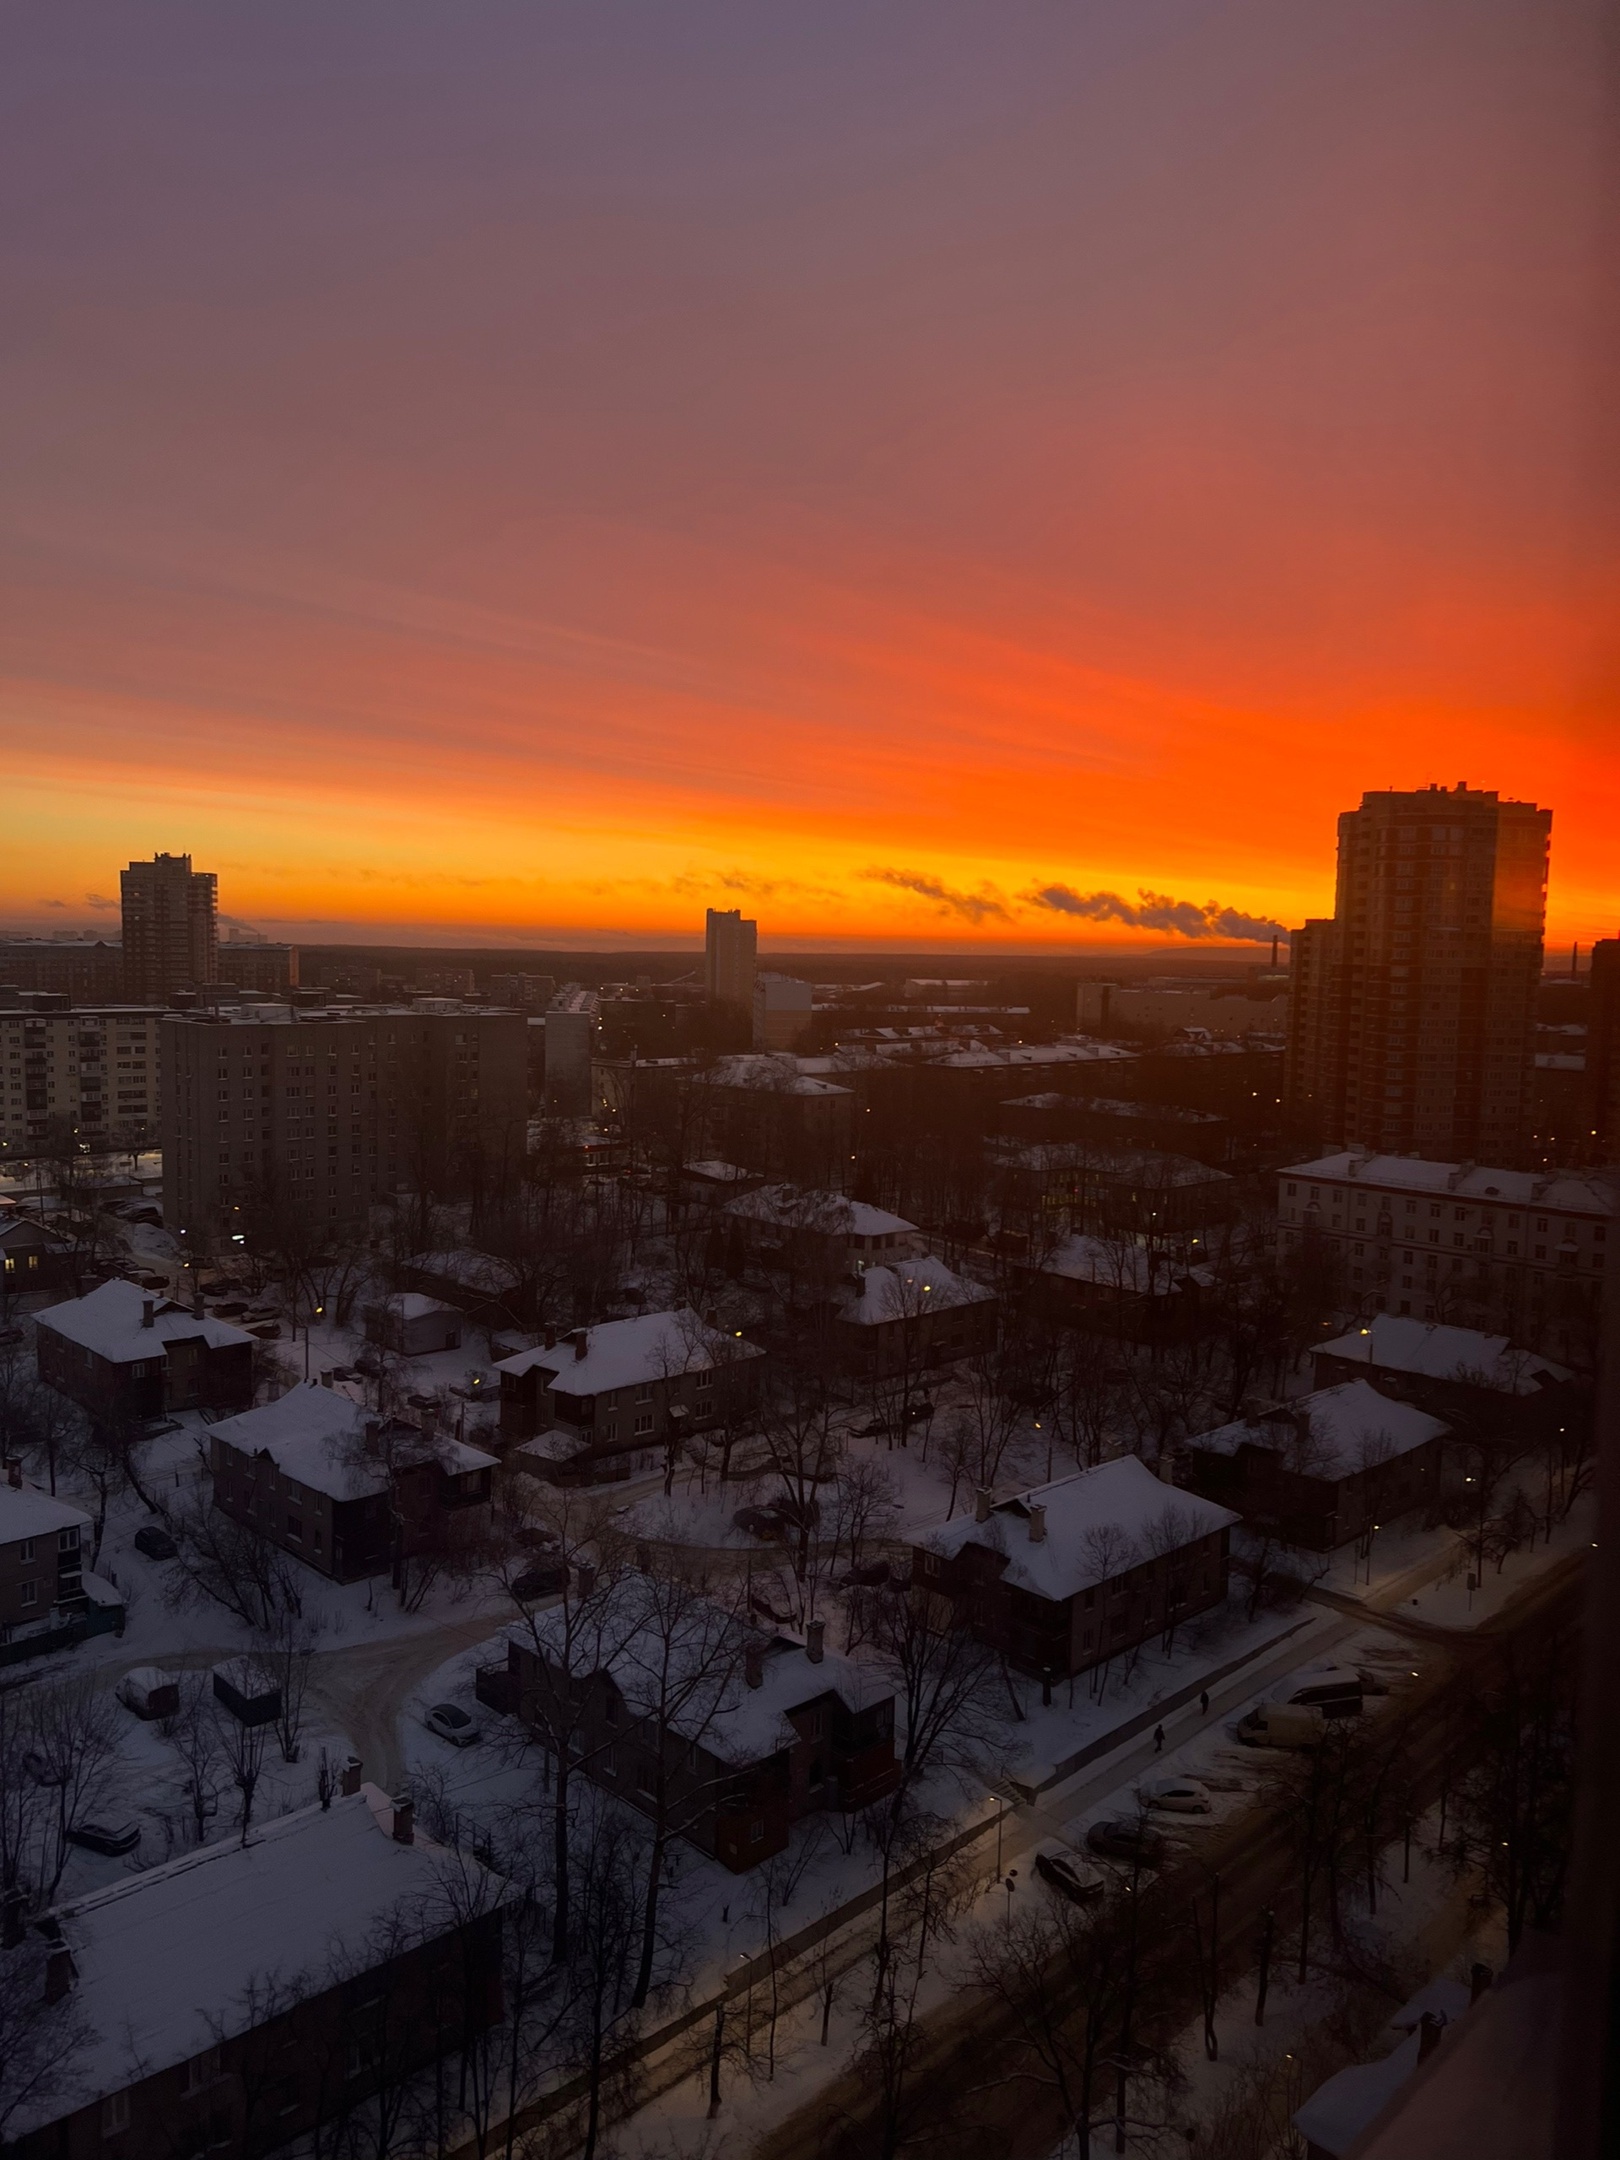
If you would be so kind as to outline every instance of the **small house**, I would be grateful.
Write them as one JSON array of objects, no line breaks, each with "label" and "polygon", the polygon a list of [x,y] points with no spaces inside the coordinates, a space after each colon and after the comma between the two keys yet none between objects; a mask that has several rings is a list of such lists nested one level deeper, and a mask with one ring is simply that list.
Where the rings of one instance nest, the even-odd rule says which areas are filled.
[{"label": "small house", "polygon": [[1542,1437],[1584,1414],[1579,1381],[1570,1369],[1514,1344],[1509,1337],[1381,1312],[1364,1325],[1318,1346],[1313,1353],[1313,1376],[1318,1390],[1362,1377],[1386,1396],[1416,1404],[1441,1419],[1479,1420]]},{"label": "small house", "polygon": [[859,1376],[877,1378],[941,1366],[992,1346],[996,1333],[998,1301],[993,1290],[956,1273],[932,1255],[889,1264],[877,1263],[865,1268],[857,1287],[840,1303],[834,1324],[845,1362]]},{"label": "small house", "polygon": [[83,1510],[22,1482],[18,1464],[7,1464],[7,1482],[0,1486],[0,1644],[10,1643],[16,1634],[32,1631],[55,1618],[61,1621],[84,1613],[86,1602],[83,1574],[83,1540],[91,1528],[91,1518]]},{"label": "small house", "polygon": [[560,1339],[552,1329],[543,1343],[499,1362],[503,1439],[524,1439],[559,1428],[579,1435],[583,1445],[606,1451],[664,1446],[672,1418],[688,1433],[708,1429],[745,1410],[757,1397],[762,1350],[687,1309],[635,1316],[571,1331]]},{"label": "small house", "polygon": [[1185,1483],[1194,1491],[1237,1510],[1246,1522],[1306,1551],[1327,1552],[1359,1538],[1387,1521],[1431,1506],[1439,1495],[1445,1422],[1429,1413],[1386,1395],[1359,1378],[1266,1408],[1185,1441],[1181,1451]]},{"label": "small house", "polygon": [[142,1423],[184,1409],[204,1409],[222,1413],[246,1409],[252,1399],[254,1338],[245,1331],[200,1310],[200,1296],[191,1309],[124,1279],[111,1279],[80,1298],[50,1306],[36,1316],[36,1356],[40,1379],[80,1404],[95,1420],[114,1425]]},{"label": "small house", "polygon": [[997,1503],[981,1491],[974,1515],[942,1524],[913,1547],[913,1580],[925,1592],[947,1599],[969,1625],[1021,1670],[1053,1678],[1066,1677],[1107,1661],[1223,1602],[1228,1587],[1230,1530],[1239,1519],[1233,1511],[1167,1485],[1135,1456],[1124,1456]]},{"label": "small house", "polygon": [[397,1354],[414,1357],[460,1348],[463,1337],[463,1316],[458,1308],[420,1291],[404,1291],[366,1309],[365,1329],[368,1340]]},{"label": "small house", "polygon": [[0,1214],[0,1295],[63,1287],[71,1282],[72,1243],[32,1217],[7,1211]]}]

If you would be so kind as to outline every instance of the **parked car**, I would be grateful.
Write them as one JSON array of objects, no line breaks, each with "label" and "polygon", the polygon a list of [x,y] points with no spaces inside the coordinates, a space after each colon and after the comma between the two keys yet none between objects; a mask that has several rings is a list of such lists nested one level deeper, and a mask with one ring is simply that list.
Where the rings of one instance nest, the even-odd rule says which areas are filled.
[{"label": "parked car", "polygon": [[72,1824],[66,1833],[69,1842],[88,1850],[108,1856],[121,1856],[133,1851],[140,1841],[142,1832],[139,1822],[90,1820]]},{"label": "parked car", "polygon": [[1150,1825],[1136,1818],[1114,1818],[1098,1821],[1087,1830],[1086,1843],[1089,1850],[1106,1857],[1156,1868],[1163,1862],[1167,1849],[1163,1836]]},{"label": "parked car", "polygon": [[1326,1721],[1323,1710],[1315,1705],[1268,1703],[1256,1706],[1237,1722],[1235,1737],[1243,1745],[1284,1749],[1310,1749],[1322,1745]]},{"label": "parked car", "polygon": [[147,1557],[156,1560],[166,1560],[174,1558],[178,1551],[176,1541],[167,1531],[156,1525],[148,1524],[139,1528],[134,1535],[133,1542],[135,1549]]},{"label": "parked car", "polygon": [[1175,1813],[1202,1814],[1211,1812],[1212,1802],[1207,1790],[1199,1780],[1182,1777],[1167,1777],[1145,1782],[1140,1788],[1142,1798],[1149,1807]]},{"label": "parked car", "polygon": [[889,1560],[880,1558],[859,1564],[851,1569],[841,1580],[840,1587],[879,1587],[890,1581],[891,1569]]},{"label": "parked car", "polygon": [[1040,1848],[1034,1856],[1034,1866],[1041,1879],[1060,1895],[1078,1904],[1091,1904],[1102,1897],[1108,1882],[1102,1871],[1071,1848],[1059,1845]]},{"label": "parked car", "polygon": [[425,1712],[424,1721],[428,1728],[454,1746],[461,1747],[473,1744],[481,1737],[481,1728],[469,1714],[454,1704],[442,1702],[433,1705]]},{"label": "parked car", "polygon": [[509,1587],[514,1597],[527,1602],[560,1593],[567,1587],[568,1571],[566,1562],[558,1558],[533,1562],[512,1578]]},{"label": "parked car", "polygon": [[886,1436],[890,1429],[887,1421],[880,1418],[874,1418],[860,1426],[851,1428],[851,1437],[858,1439],[878,1439]]},{"label": "parked car", "polygon": [[1290,1704],[1316,1706],[1328,1717],[1356,1716],[1362,1713],[1365,1685],[1359,1671],[1327,1673],[1309,1681],[1291,1693],[1287,1699]]}]

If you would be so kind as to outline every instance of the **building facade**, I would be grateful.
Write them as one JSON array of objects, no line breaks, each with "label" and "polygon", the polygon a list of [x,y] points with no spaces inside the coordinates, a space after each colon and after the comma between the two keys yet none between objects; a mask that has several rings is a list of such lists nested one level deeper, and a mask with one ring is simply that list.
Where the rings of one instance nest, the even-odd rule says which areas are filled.
[{"label": "building facade", "polygon": [[1585,1072],[1587,1145],[1583,1150],[1583,1158],[1602,1164],[1620,1164],[1620,938],[1597,941],[1592,950]]},{"label": "building facade", "polygon": [[708,910],[706,916],[705,951],[705,990],[709,1001],[752,1009],[757,958],[757,922],[744,918],[739,910]]},{"label": "building facade", "polygon": [[150,861],[132,862],[120,875],[123,933],[124,994],[131,1003],[163,1005],[176,993],[217,981],[217,875],[193,870],[191,856],[159,853]]},{"label": "building facade", "polygon": [[1335,915],[1296,931],[1285,1093],[1295,1127],[1326,1142],[1429,1157],[1519,1163],[1531,1124],[1535,1010],[1542,956],[1551,812],[1461,784],[1454,789],[1370,793],[1340,820]]},{"label": "building facade", "polygon": [[464,1191],[507,1173],[523,1159],[527,1132],[526,1024],[521,1015],[484,1010],[426,1013],[417,1008],[331,1009],[247,1006],[166,1016],[160,1031],[165,1223],[203,1251],[255,1233],[290,1213],[312,1228],[349,1236],[365,1232],[371,1208],[400,1190]]},{"label": "building facade", "polygon": [[91,1527],[91,1518],[80,1509],[23,1483],[16,1466],[7,1464],[7,1482],[0,1486],[0,1645],[10,1641],[13,1629],[27,1629],[56,1615],[71,1616],[84,1610],[82,1541]]},{"label": "building facade", "polygon": [[91,1149],[135,1149],[157,1145],[161,1121],[159,1009],[113,1005],[94,1009],[49,1010],[0,1008],[0,1153],[22,1155],[57,1135],[70,1134]]},{"label": "building facade", "polygon": [[755,1345],[705,1322],[691,1309],[681,1309],[578,1328],[559,1339],[551,1328],[545,1345],[521,1352],[499,1363],[502,1439],[512,1442],[560,1428],[592,1449],[662,1445],[669,1434],[672,1412],[687,1432],[702,1431],[739,1416],[757,1399],[764,1353]]},{"label": "building facade", "polygon": [[143,1422],[182,1409],[199,1408],[224,1413],[246,1409],[252,1398],[254,1337],[224,1321],[184,1307],[122,1279],[112,1279],[84,1296],[48,1307],[36,1316],[35,1343],[39,1377],[105,1424],[120,1425]]},{"label": "building facade", "polygon": [[75,1004],[115,1003],[125,995],[122,945],[97,940],[24,938],[0,940],[0,986],[24,992],[56,994]]},{"label": "building facade", "polygon": [[1311,1244],[1334,1261],[1348,1304],[1365,1313],[1388,1312],[1442,1323],[1501,1330],[1523,1344],[1587,1366],[1620,1202],[1620,1179],[1601,1173],[1533,1173],[1354,1150],[1291,1166],[1279,1174],[1279,1250],[1285,1263]]}]

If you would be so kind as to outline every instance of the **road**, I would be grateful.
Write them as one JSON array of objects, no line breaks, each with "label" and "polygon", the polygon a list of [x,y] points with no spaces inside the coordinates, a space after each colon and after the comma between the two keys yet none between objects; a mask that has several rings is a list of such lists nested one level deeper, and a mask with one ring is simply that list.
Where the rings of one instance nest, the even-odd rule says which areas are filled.
[{"label": "road", "polygon": [[[904,2149],[928,2152],[934,2160],[971,2160],[992,2151],[1008,2160],[1037,2160],[1054,2149],[1069,2126],[1041,2084],[1005,2075],[1018,2063],[1018,2041],[1008,2019],[983,1997],[964,1993],[924,2018],[915,2039]],[[1262,1911],[1269,1906],[1277,1913],[1280,1940],[1285,1940],[1293,1908],[1293,1867],[1276,1827],[1263,1810],[1254,1806],[1210,1834],[1197,1855],[1166,1871],[1157,1884],[1160,1908],[1174,1914],[1206,1891],[1209,1870],[1220,1873],[1222,1964],[1229,1981],[1251,1966]],[[1526,1640],[1539,1631],[1572,1626],[1577,1618],[1581,1558],[1575,1556],[1552,1567],[1480,1629],[1453,1637],[1404,1696],[1392,1698],[1408,1719],[1417,1787],[1431,1802],[1438,1792],[1447,1740],[1447,1710],[1467,1697],[1478,1662],[1506,1635]],[[872,2077],[860,2067],[846,2072],[759,2142],[755,2160],[863,2160],[884,2150]],[[1133,1769],[1128,1760],[1029,1812],[1014,1851],[1054,1833],[1057,1814],[1069,1818],[1126,1781]],[[1188,1985],[1172,2022],[1184,2022],[1197,2013],[1196,1977],[1189,1961]],[[1141,1767],[1152,1761],[1150,1750],[1136,1751]]]}]

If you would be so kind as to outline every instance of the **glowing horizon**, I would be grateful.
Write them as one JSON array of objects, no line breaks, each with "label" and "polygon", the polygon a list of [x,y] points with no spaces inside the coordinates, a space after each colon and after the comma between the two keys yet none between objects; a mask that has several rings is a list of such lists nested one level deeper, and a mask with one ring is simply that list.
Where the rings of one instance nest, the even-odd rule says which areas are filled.
[{"label": "glowing horizon", "polygon": [[0,930],[107,925],[125,861],[169,848],[218,873],[223,915],[296,940],[646,945],[699,937],[704,906],[742,904],[769,948],[1212,950],[1034,897],[1144,894],[1284,928],[1331,910],[1335,819],[1369,788],[1468,781],[1554,810],[1549,951],[1620,931],[1613,544],[1586,481],[1601,430],[1591,353],[1600,98],[1578,67],[1586,13],[1571,0],[1475,0],[1461,41],[1450,14],[1358,0],[1329,19],[1281,0],[1148,0],[1128,11],[835,0],[811,17],[701,0],[687,10],[494,11],[459,26],[416,4],[324,10],[293,0],[270,16],[98,8],[96,37],[57,18],[12,25],[13,77],[34,89],[3,157],[33,207],[7,244],[18,331],[7,369],[9,618],[0,695],[7,823]]}]

